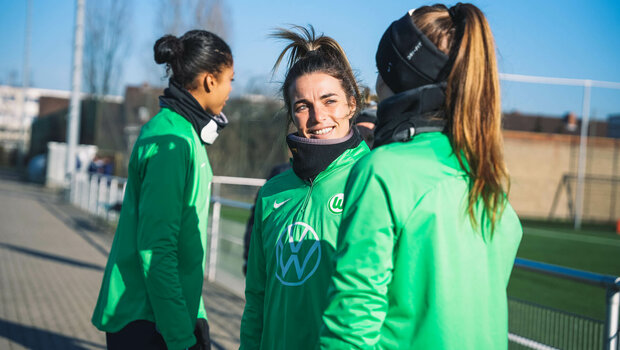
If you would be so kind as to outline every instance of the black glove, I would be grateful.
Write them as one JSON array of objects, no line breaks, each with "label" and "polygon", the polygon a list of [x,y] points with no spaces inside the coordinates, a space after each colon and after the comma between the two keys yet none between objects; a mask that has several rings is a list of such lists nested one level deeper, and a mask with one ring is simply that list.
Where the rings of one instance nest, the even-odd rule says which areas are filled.
[{"label": "black glove", "polygon": [[198,318],[195,327],[194,334],[197,340],[197,343],[189,349],[192,350],[211,350],[211,345],[209,333],[209,326],[207,320],[202,318]]}]

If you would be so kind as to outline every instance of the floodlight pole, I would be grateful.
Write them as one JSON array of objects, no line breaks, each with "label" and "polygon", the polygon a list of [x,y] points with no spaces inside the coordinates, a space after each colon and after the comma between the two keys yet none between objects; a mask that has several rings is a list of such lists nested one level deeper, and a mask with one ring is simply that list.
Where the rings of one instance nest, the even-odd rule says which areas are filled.
[{"label": "floodlight pole", "polygon": [[74,39],[73,66],[72,69],[72,88],[70,102],[70,111],[68,116],[66,137],[67,141],[66,166],[66,178],[70,183],[75,172],[76,164],[76,149],[78,142],[78,135],[80,115],[80,100],[82,73],[82,66],[84,39],[84,10],[86,0],[76,0],[76,13]]},{"label": "floodlight pole", "polygon": [[24,48],[23,71],[22,76],[23,80],[22,84],[20,126],[20,136],[18,154],[18,167],[23,167],[24,166],[26,146],[26,140],[28,132],[27,127],[30,129],[31,125],[26,125],[25,121],[27,120],[28,114],[26,109],[30,78],[29,73],[30,68],[29,61],[30,50],[31,30],[32,1],[28,0],[26,4],[26,20],[25,37]]},{"label": "floodlight pole", "polygon": [[575,212],[574,228],[577,230],[581,228],[583,213],[583,203],[585,179],[586,157],[587,149],[588,133],[590,106],[592,80],[585,80],[583,84],[584,88],[582,108],[582,117],[578,165]]}]

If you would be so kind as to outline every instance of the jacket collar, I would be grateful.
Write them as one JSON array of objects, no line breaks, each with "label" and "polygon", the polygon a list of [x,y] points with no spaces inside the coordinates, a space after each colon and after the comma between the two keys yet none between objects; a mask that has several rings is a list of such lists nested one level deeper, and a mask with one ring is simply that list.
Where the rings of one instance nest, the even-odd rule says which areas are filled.
[{"label": "jacket collar", "polygon": [[445,84],[441,83],[421,86],[415,89],[404,91],[388,98],[379,103],[377,113],[377,125],[374,133],[375,139],[374,144],[374,148],[387,144],[395,142],[404,142],[408,141],[416,135],[421,133],[443,131],[447,123],[444,113],[445,99]]},{"label": "jacket collar", "polygon": [[370,153],[370,149],[365,142],[361,142],[357,147],[348,149],[344,152],[329,165],[325,170],[318,174],[313,182],[321,181],[322,179],[327,177],[333,173],[340,171],[344,167],[351,164],[356,162],[360,159],[366,154]]}]

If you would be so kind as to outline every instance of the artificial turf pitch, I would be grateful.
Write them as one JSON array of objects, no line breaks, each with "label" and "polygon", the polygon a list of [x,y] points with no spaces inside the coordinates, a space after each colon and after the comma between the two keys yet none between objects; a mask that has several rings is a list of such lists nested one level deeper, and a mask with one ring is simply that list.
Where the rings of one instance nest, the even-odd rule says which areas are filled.
[{"label": "artificial turf pitch", "polygon": [[[524,233],[522,241],[517,254],[518,257],[612,276],[620,276],[620,235],[616,234],[611,226],[586,226],[583,230],[575,231],[570,224],[527,221],[523,222]],[[604,288],[592,286],[577,282],[561,279],[514,268],[508,288],[508,296],[565,311],[601,320],[605,320],[605,298],[606,292]]]}]

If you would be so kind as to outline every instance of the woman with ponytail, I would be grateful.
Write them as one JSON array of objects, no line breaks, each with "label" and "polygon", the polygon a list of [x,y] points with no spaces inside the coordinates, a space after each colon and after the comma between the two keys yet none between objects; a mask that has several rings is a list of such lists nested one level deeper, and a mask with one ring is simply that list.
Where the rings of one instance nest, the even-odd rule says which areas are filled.
[{"label": "woman with ponytail", "polygon": [[290,49],[287,71],[282,88],[284,108],[297,131],[287,136],[286,140],[292,154],[292,168],[272,178],[260,190],[257,199],[247,265],[246,286],[246,303],[241,324],[241,349],[315,349],[318,344],[322,313],[327,303],[327,289],[332,271],[331,258],[333,254],[342,210],[344,184],[351,168],[356,161],[370,151],[352,125],[354,116],[361,105],[359,89],[344,51],[336,41],[326,36],[316,36],[313,28],[295,27],[291,30],[280,30],[273,35],[289,42],[276,61],[274,72]]},{"label": "woman with ponytail", "polygon": [[206,257],[206,236],[210,185],[212,174],[205,146],[212,144],[220,130],[228,123],[222,111],[231,89],[233,74],[233,60],[230,48],[220,37],[203,30],[192,30],[178,38],[171,35],[164,36],[155,43],[154,50],[155,62],[165,65],[170,78],[169,86],[160,98],[161,111],[142,127],[129,161],[129,174],[119,221],[110,253],[92,322],[99,330],[106,331],[107,349],[210,349],[209,331],[202,296],[203,280]]},{"label": "woman with ponytail", "polygon": [[410,12],[390,25],[380,41],[376,55],[379,74],[376,87],[379,98],[377,126],[375,132],[375,150],[355,165],[346,184],[343,222],[340,228],[329,305],[324,313],[321,344],[326,349],[376,348],[387,349],[507,349],[508,329],[506,288],[522,233],[518,217],[507,201],[509,178],[503,159],[498,75],[492,34],[484,14],[474,5],[460,3],[450,9],[442,5],[426,6]]}]

